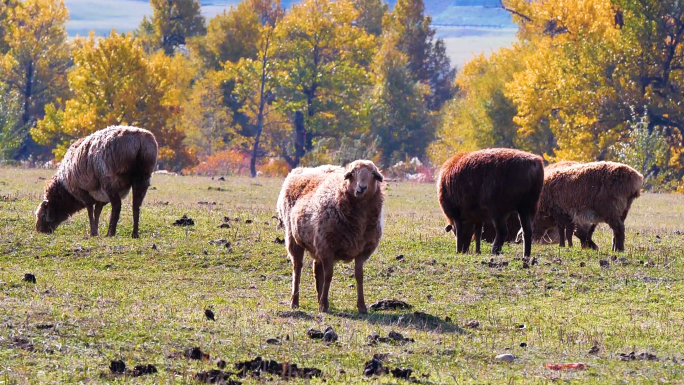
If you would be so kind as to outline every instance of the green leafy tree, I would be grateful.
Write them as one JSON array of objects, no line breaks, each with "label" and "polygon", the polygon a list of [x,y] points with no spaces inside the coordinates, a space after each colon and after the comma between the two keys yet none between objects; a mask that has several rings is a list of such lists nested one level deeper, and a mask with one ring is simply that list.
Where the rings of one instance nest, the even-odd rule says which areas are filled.
[{"label": "green leafy tree", "polygon": [[354,6],[358,12],[358,16],[356,22],[357,25],[362,28],[368,33],[377,36],[383,35],[383,20],[388,12],[388,5],[381,0],[353,0]]},{"label": "green leafy tree", "polygon": [[669,163],[673,155],[660,127],[652,127],[648,119],[648,114],[640,117],[635,113],[631,122],[628,140],[616,144],[612,149],[617,160],[631,166],[644,175],[645,179],[645,188],[649,190],[658,190],[664,186],[666,190],[674,180],[675,187],[678,182]]},{"label": "green leafy tree", "polygon": [[0,159],[7,160],[16,158],[18,151],[22,145],[28,133],[28,128],[19,124],[20,116],[20,104],[15,94],[11,94],[6,90],[6,86],[0,84],[0,94],[3,95],[0,99]]},{"label": "green leafy tree", "polygon": [[408,157],[422,157],[425,153],[425,149],[434,137],[434,130],[433,121],[427,108],[424,96],[427,87],[414,80],[409,72],[407,64],[408,60],[406,56],[398,50],[391,36],[386,36],[382,46],[376,56],[374,65],[374,69],[377,77],[375,86],[371,95],[371,122],[372,132],[379,137],[379,145],[382,155],[382,163],[387,166],[391,165]]},{"label": "green leafy tree", "polygon": [[432,42],[435,32],[431,27],[431,17],[424,14],[424,4],[423,0],[397,0],[393,10],[385,19],[384,23],[384,27],[386,31],[397,36],[396,44],[398,49],[406,55],[408,68],[410,73],[416,80],[423,81],[428,79],[428,63],[432,48]]},{"label": "green leafy tree", "polygon": [[149,24],[151,24],[154,30],[152,37],[156,46],[162,48],[168,56],[173,54],[177,46],[186,44],[187,39],[194,36],[204,35],[206,33],[205,18],[200,14],[201,6],[199,0],[150,0],[153,10],[153,15],[151,20],[143,20],[142,28],[141,32],[150,31]]},{"label": "green leafy tree", "polygon": [[304,123],[299,125],[299,139],[295,141],[295,155],[289,164],[294,168],[305,151],[313,149],[313,137],[338,136],[356,129],[362,124],[361,105],[364,92],[372,81],[367,68],[372,58],[376,45],[374,37],[355,25],[358,13],[350,1],[308,0],[293,7],[276,29],[275,39],[279,57],[278,71],[283,74],[278,80],[277,102],[281,111],[288,113],[303,111]]},{"label": "green leafy tree", "polygon": [[204,68],[218,70],[222,69],[223,64],[227,62],[236,62],[243,58],[256,58],[260,24],[259,16],[248,1],[243,1],[235,7],[231,7],[229,11],[224,11],[213,18],[209,21],[206,35],[189,40],[189,46],[192,52],[202,59]]},{"label": "green leafy tree", "polygon": [[236,79],[235,87],[233,93],[243,105],[240,110],[248,119],[244,122],[254,128],[253,143],[251,151],[250,170],[252,177],[256,177],[256,166],[258,158],[261,154],[260,141],[265,129],[268,131],[270,125],[280,125],[280,119],[272,103],[276,85],[275,76],[277,62],[274,39],[275,24],[277,20],[273,20],[261,27],[259,33],[258,53],[256,59],[244,58],[234,65],[228,65],[226,69],[232,78]]},{"label": "green leafy tree", "polygon": [[431,111],[439,111],[445,102],[453,97],[455,90],[454,83],[456,72],[451,66],[450,60],[446,52],[446,47],[442,39],[434,40],[435,31],[431,26],[431,17],[424,14],[424,0],[398,0],[393,11],[386,16],[383,24],[386,31],[395,37],[397,48],[406,55],[409,72],[414,80],[427,84],[431,90],[424,95]]}]

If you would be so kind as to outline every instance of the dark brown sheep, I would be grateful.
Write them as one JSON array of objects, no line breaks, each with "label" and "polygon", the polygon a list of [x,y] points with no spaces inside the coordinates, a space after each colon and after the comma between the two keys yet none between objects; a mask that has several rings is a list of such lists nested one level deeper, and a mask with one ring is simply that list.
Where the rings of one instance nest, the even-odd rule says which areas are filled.
[{"label": "dark brown sheep", "polygon": [[384,199],[381,184],[383,177],[372,161],[356,160],[345,168],[333,166],[323,166],[315,168],[299,168],[292,171],[284,181],[277,203],[278,218],[285,231],[285,242],[288,253],[293,265],[293,278],[291,304],[293,308],[299,307],[299,288],[304,252],[308,251],[314,260],[314,272],[319,308],[323,313],[329,310],[329,290],[332,278],[334,262],[355,262],[355,276],[357,284],[357,308],[360,313],[365,313],[367,309],[364,301],[363,284],[363,264],[377,248],[382,234],[382,208]]},{"label": "dark brown sheep", "polygon": [[542,236],[547,230],[557,226],[560,234],[566,233],[575,225],[580,230],[576,234],[581,241],[583,247],[598,248],[591,238],[596,224],[606,222],[614,232],[612,251],[623,251],[625,238],[624,222],[634,199],[640,196],[640,191],[643,185],[643,176],[631,167],[616,162],[592,162],[583,164],[567,164],[556,167],[546,174],[543,191],[539,204],[539,208],[534,221],[534,229],[535,237]]},{"label": "dark brown sheep", "polygon": [[447,231],[453,229],[456,237],[458,253],[464,253],[468,251],[473,234],[475,232],[476,252],[480,251],[480,240],[483,222],[492,220],[497,233],[492,248],[492,254],[499,254],[508,234],[507,221],[512,213],[517,211],[524,234],[524,256],[530,256],[531,252],[532,234],[531,223],[536,211],[537,202],[542,189],[544,174],[542,159],[538,156],[526,152],[510,149],[495,148],[466,153],[460,153],[445,162],[441,169],[437,185],[440,205],[449,223]]},{"label": "dark brown sheep", "polygon": [[82,209],[87,208],[90,224],[90,234],[94,236],[98,235],[99,217],[103,207],[109,202],[113,206],[107,235],[114,237],[121,210],[121,200],[133,189],[133,238],[138,238],[138,232],[140,208],[150,184],[150,179],[156,165],[158,146],[154,135],[146,130],[133,127],[116,126],[105,128],[75,142],[68,150],[56,174],[46,185],[44,198],[36,212],[36,231],[44,233],[52,233],[58,226],[72,215]]}]

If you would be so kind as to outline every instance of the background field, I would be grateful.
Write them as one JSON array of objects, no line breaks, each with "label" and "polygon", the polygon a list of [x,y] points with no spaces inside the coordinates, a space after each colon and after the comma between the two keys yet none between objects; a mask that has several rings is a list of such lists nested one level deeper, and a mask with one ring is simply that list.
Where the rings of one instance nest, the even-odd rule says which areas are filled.
[{"label": "background field", "polygon": [[[627,222],[627,251],[614,257],[609,251],[610,237],[604,226],[595,234],[602,252],[544,246],[532,248],[540,263],[527,270],[521,267],[519,245],[509,245],[495,262],[506,261],[510,264],[500,268],[487,267],[488,254],[456,256],[454,239],[443,233],[443,222],[432,184],[387,183],[386,232],[379,249],[366,266],[366,303],[393,297],[414,305],[412,310],[356,314],[353,267],[337,264],[331,292],[331,314],[318,314],[309,261],[302,282],[302,312],[299,316],[282,316],[288,309],[291,267],[283,245],[273,242],[282,232],[275,230],[274,208],[281,179],[229,179],[225,182],[199,177],[156,176],[143,208],[141,239],[131,240],[130,198],[126,201],[117,238],[88,238],[86,212],[79,213],[50,236],[34,233],[33,214],[49,171],[0,169],[0,383],[44,383],[132,381],[106,377],[110,360],[122,359],[130,366],[153,363],[160,373],[133,379],[138,383],[191,383],[195,372],[214,368],[213,358],[222,358],[229,364],[258,356],[320,368],[325,376],[309,383],[368,383],[361,373],[364,363],[375,353],[388,353],[387,366],[412,368],[419,383],[548,383],[560,381],[595,383],[682,383],[684,352],[684,315],[682,300],[684,199],[676,195],[645,195],[637,200]],[[366,336],[375,332],[385,336],[393,329],[416,341],[412,343],[368,345]],[[307,329],[333,326],[341,338],[330,346],[306,336]],[[543,368],[546,362],[586,362],[590,367],[586,371],[556,372]],[[178,357],[178,353],[192,346],[199,346],[213,359],[200,362]],[[653,353],[658,360],[621,361],[620,353]],[[171,224],[185,213],[196,221],[192,228],[180,228]],[[494,359],[500,353],[511,353],[518,357],[511,365]],[[217,228],[225,216],[241,218],[228,229]],[[229,239],[232,248],[208,245],[208,240]],[[202,310],[212,305],[217,322],[206,321]],[[372,383],[404,382],[386,376],[370,379]],[[25,273],[35,273],[37,285],[21,282]],[[268,338],[281,338],[281,345],[266,344]],[[471,319],[480,322],[477,328],[465,327]],[[598,266],[601,259],[610,260],[608,268]],[[245,383],[263,383],[263,379],[244,379]],[[588,354],[595,344],[599,353]]]}]

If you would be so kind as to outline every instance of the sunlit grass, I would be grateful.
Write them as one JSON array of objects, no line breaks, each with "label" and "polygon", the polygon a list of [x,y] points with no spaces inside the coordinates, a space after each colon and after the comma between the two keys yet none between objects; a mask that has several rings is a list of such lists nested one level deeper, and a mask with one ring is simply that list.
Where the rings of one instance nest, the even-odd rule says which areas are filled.
[{"label": "sunlit grass", "polygon": [[[155,176],[143,208],[140,240],[129,239],[132,225],[129,199],[125,204],[117,238],[88,237],[86,213],[79,213],[50,236],[35,234],[33,216],[49,171],[0,168],[0,383],[98,382],[127,381],[103,377],[112,359],[122,359],[129,365],[153,363],[160,373],[133,379],[137,383],[191,383],[195,372],[215,368],[213,358],[223,358],[229,365],[258,356],[320,368],[325,376],[310,383],[365,383],[362,365],[376,353],[389,353],[388,366],[412,367],[422,383],[547,383],[558,379],[594,383],[651,383],[684,381],[681,361],[684,357],[684,318],[682,273],[684,201],[680,195],[644,195],[636,201],[627,222],[627,252],[612,257],[608,228],[600,227],[595,236],[600,252],[544,246],[532,248],[540,263],[526,270],[516,258],[523,251],[519,245],[507,245],[501,258],[510,264],[500,269],[486,267],[489,255],[455,255],[454,239],[442,231],[445,223],[437,204],[434,184],[388,183],[383,242],[366,266],[366,303],[393,297],[414,305],[412,310],[356,314],[353,268],[337,264],[331,292],[331,314],[318,314],[310,263],[304,269],[301,304],[307,318],[280,317],[279,311],[288,311],[291,267],[283,245],[273,242],[283,234],[275,229],[274,210],[281,179],[229,179],[225,182],[197,177]],[[365,336],[373,333],[386,334],[393,329],[416,341],[410,344],[369,346]],[[321,328],[331,324],[341,338],[331,346],[305,336],[308,328]],[[545,362],[586,362],[589,370],[556,372],[544,368]],[[212,361],[190,361],[175,355],[195,345],[211,355]],[[659,361],[620,361],[620,353],[656,353]],[[182,228],[171,224],[185,213],[196,221],[194,227]],[[31,351],[11,346],[14,337],[26,337],[35,348]],[[511,365],[494,360],[495,355],[510,352],[518,357]],[[230,248],[207,244],[222,237],[232,242]],[[35,273],[37,285],[21,282],[24,273]],[[203,312],[211,305],[217,322],[206,321]],[[225,215],[231,218],[231,229],[218,229]],[[402,382],[385,375],[370,382]],[[282,345],[266,344],[271,337],[281,337]],[[474,319],[481,325],[473,330],[464,325]],[[601,348],[597,356],[587,353],[594,344]],[[599,267],[600,258],[610,261],[610,268]],[[109,212],[105,209],[101,229],[105,228]],[[259,383],[264,379],[244,379],[245,383]],[[415,310],[432,317],[413,316]],[[55,328],[36,328],[49,323]],[[208,190],[218,186],[226,191]]]}]

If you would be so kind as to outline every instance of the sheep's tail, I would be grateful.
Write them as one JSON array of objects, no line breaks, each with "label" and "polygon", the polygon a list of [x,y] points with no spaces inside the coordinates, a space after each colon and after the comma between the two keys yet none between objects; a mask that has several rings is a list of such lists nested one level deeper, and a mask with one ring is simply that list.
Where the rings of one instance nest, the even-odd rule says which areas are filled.
[{"label": "sheep's tail", "polygon": [[136,158],[137,167],[136,168],[138,177],[143,180],[149,180],[156,167],[158,155],[158,145],[154,135],[150,133],[145,133],[139,143],[138,152]]}]

